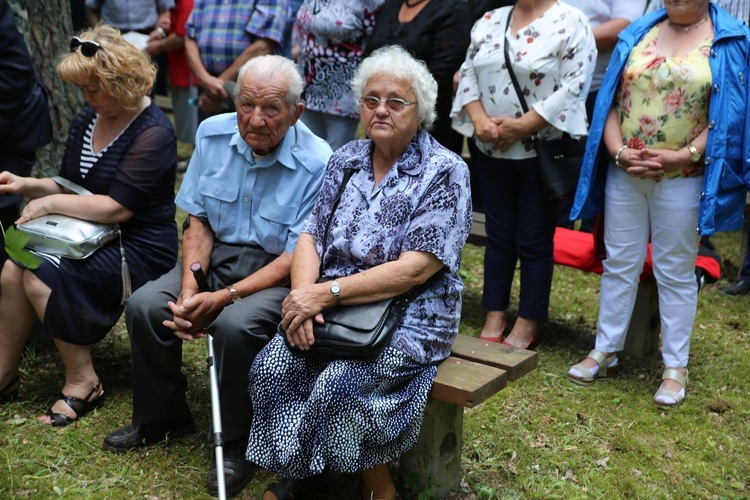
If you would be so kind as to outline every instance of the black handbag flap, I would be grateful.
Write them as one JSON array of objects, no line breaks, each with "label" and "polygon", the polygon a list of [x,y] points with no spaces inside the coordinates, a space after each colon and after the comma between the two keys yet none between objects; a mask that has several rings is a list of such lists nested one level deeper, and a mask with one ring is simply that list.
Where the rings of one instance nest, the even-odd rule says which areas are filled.
[{"label": "black handbag flap", "polygon": [[370,331],[376,328],[381,322],[386,311],[394,299],[386,299],[378,302],[363,304],[342,306],[324,310],[322,313],[326,324],[331,324],[344,326],[351,329],[366,331]]}]

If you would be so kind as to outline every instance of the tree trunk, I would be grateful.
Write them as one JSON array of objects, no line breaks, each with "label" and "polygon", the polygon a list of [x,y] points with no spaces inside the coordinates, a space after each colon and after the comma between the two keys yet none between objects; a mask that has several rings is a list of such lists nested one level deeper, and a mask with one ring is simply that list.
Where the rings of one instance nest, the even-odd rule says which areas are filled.
[{"label": "tree trunk", "polygon": [[36,68],[47,90],[53,129],[52,142],[37,152],[38,159],[32,174],[38,177],[56,175],[59,169],[68,132],[69,124],[84,104],[81,95],[76,87],[61,80],[56,73],[57,58],[67,50],[72,34],[72,25],[69,0],[7,0],[16,17],[16,24],[25,39]]}]

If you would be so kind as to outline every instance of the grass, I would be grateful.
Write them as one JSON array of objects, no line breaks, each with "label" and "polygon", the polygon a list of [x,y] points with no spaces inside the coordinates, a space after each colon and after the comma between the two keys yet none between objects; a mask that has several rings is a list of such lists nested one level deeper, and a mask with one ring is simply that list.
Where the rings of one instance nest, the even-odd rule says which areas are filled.
[{"label": "grass", "polygon": [[[580,360],[592,348],[598,301],[598,277],[572,269],[556,267],[553,285],[550,320],[539,337],[539,369],[510,386],[478,408],[466,411],[463,456],[464,481],[453,499],[539,498],[750,498],[750,364],[746,358],[750,335],[749,297],[727,297],[710,284],[701,292],[691,351],[691,379],[685,403],[677,411],[658,411],[650,400],[658,385],[662,367],[658,357],[624,361],[619,378],[586,388],[571,385],[564,376],[568,366]],[[21,401],[0,407],[0,498],[136,498],[155,499],[208,498],[203,488],[212,451],[202,431],[180,441],[118,456],[101,450],[103,435],[130,422],[132,397],[129,340],[121,322],[104,341],[94,347],[95,365],[104,383],[108,400],[105,406],[67,428],[57,429],[38,424],[36,416],[45,412],[63,383],[63,370],[51,341],[35,335],[23,356]],[[200,430],[210,425],[210,400],[203,341],[185,345],[185,371],[189,380],[189,401]],[[481,327],[482,248],[466,245],[462,272],[466,285],[461,333],[477,336]],[[727,233],[713,238],[724,260],[725,276],[735,276],[739,262],[740,233]],[[274,476],[259,470],[240,498],[258,498]],[[356,487],[342,488],[347,497],[357,498]],[[428,490],[419,494],[419,498],[433,498]]]}]

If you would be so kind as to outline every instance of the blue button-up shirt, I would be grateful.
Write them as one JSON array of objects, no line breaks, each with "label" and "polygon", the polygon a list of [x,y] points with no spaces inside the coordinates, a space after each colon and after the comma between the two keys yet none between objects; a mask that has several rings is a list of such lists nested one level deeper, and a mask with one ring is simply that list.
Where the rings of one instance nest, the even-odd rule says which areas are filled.
[{"label": "blue button-up shirt", "polygon": [[272,40],[282,46],[284,29],[289,16],[290,0],[226,0],[222,1],[212,0],[197,0],[186,26],[188,37],[194,39],[198,47],[203,65],[210,74],[217,76],[227,69],[244,50],[257,38],[264,38]]},{"label": "blue button-up shirt", "polygon": [[278,148],[271,154],[257,159],[238,132],[236,112],[212,117],[201,123],[196,135],[196,147],[176,199],[177,205],[193,216],[207,218],[216,238],[224,243],[260,245],[267,253],[278,255],[285,251],[292,254],[305,220],[311,211],[323,181],[327,162],[332,152],[327,143],[316,136],[300,121],[290,128]]}]

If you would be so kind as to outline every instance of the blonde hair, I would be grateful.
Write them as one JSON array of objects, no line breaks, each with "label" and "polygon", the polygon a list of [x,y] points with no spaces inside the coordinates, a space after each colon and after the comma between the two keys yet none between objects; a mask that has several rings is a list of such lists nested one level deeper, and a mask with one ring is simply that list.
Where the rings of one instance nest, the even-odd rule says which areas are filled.
[{"label": "blonde hair", "polygon": [[89,40],[97,43],[102,47],[91,57],[87,57],[82,54],[81,49],[77,49],[62,56],[57,66],[57,74],[65,81],[79,86],[95,85],[107,94],[118,100],[125,110],[131,111],[138,108],[143,97],[150,94],[154,84],[157,70],[147,54],[124,40],[118,29],[112,26],[100,24],[94,28],[86,30],[78,35],[81,40]]}]

